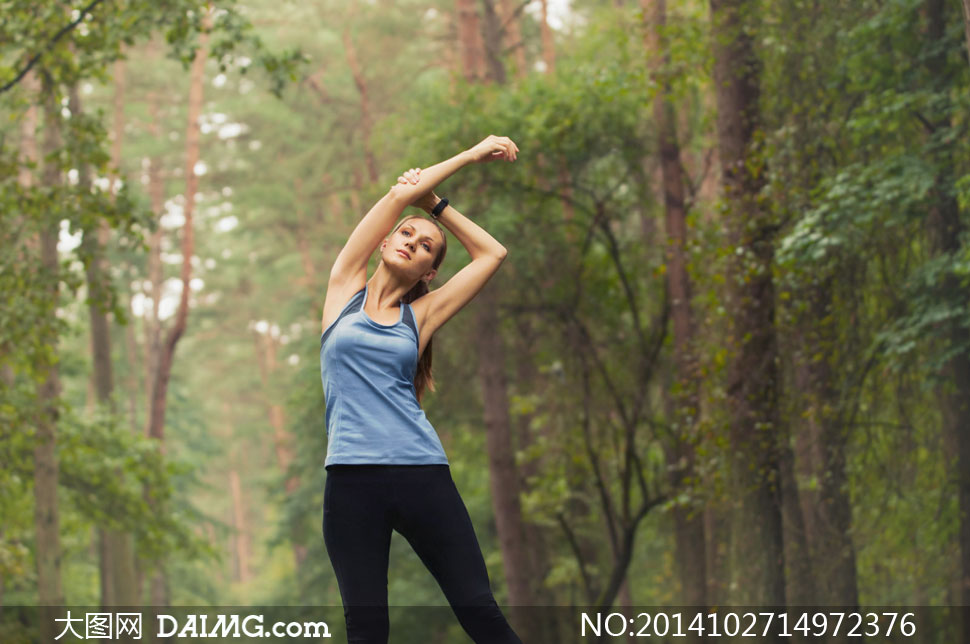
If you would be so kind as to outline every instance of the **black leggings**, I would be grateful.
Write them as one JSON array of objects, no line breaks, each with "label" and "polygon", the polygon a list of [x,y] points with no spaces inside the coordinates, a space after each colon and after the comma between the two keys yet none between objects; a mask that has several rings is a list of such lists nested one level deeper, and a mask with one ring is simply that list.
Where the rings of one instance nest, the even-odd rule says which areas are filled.
[{"label": "black leggings", "polygon": [[438,582],[462,627],[477,644],[521,643],[497,605],[491,591],[484,561],[469,515],[450,474],[449,465],[331,465],[327,470],[324,501],[323,535],[336,576],[343,604],[349,643],[386,644],[389,634],[387,595],[389,549],[392,529],[403,535]]}]

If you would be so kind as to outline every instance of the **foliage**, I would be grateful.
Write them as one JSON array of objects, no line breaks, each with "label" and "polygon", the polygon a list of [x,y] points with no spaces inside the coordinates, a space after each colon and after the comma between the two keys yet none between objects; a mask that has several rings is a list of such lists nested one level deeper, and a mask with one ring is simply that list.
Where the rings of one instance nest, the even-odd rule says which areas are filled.
[{"label": "foliage", "polygon": [[[510,135],[522,149],[518,163],[470,166],[437,190],[511,250],[496,279],[524,517],[543,537],[549,565],[537,583],[551,603],[587,602],[611,571],[610,512],[657,492],[670,498],[639,523],[628,579],[635,604],[676,603],[680,595],[672,507],[703,508],[716,525],[731,500],[724,473],[732,447],[725,421],[725,266],[735,251],[724,235],[718,198],[708,2],[668,6],[669,62],[647,50],[639,7],[570,2],[573,22],[556,31],[556,72],[531,71],[500,86],[463,81],[449,3],[214,3],[195,222],[192,310],[172,371],[165,449],[143,438],[154,325],[164,336],[179,281],[186,76],[203,24],[204,2],[94,2],[86,18],[54,40],[88,3],[2,3],[0,86],[10,83],[37,53],[33,70],[50,77],[63,142],[49,158],[28,162],[20,129],[30,105],[42,120],[43,96],[24,80],[10,85],[0,112],[0,451],[0,564],[5,600],[33,601],[32,453],[38,405],[37,384],[52,364],[62,378],[58,446],[68,598],[96,599],[97,573],[91,550],[92,527],[109,526],[135,533],[141,566],[167,561],[176,602],[336,605],[341,601],[320,531],[326,442],[318,367],[318,323],[330,265],[358,219],[406,167],[431,165],[493,133]],[[952,332],[968,326],[968,74],[957,7],[947,6],[945,36],[932,43],[918,0],[839,2],[826,7],[797,0],[759,4],[758,51],[762,69],[764,203],[779,224],[774,232],[775,328],[782,370],[780,418],[798,446],[809,419],[831,413],[845,429],[847,476],[861,600],[878,603],[952,603],[950,578],[959,549],[953,459],[939,402],[949,360],[970,350]],[[677,347],[666,323],[667,237],[652,108],[662,80],[668,82],[688,184],[688,262],[701,393],[695,479],[671,489],[664,441],[684,430],[670,402],[683,386],[672,377]],[[475,303],[435,335],[434,361],[438,390],[426,399],[425,411],[440,434],[481,543],[500,603],[506,595],[499,536],[493,519],[476,350]],[[111,313],[116,412],[93,404],[87,300]],[[389,577],[392,603],[444,603],[437,586],[403,540],[394,538]],[[83,287],[90,246],[66,243],[103,225],[111,229],[105,289]],[[108,116],[114,95],[109,63],[126,61],[121,167],[110,167]],[[822,406],[798,386],[797,369],[820,361],[830,366],[833,397]],[[941,205],[953,206],[963,230],[944,252],[930,233]],[[35,240],[45,230],[63,235],[58,270],[42,270]],[[538,15],[529,6],[519,15],[529,62],[541,57]],[[437,285],[463,267],[468,257],[453,238]],[[646,485],[623,477],[627,429]],[[281,468],[273,414],[279,412],[293,459]],[[153,286],[147,239],[160,236],[161,283]],[[810,500],[821,479],[798,471],[800,493]],[[73,84],[84,98],[84,114],[71,114],[66,98]],[[42,184],[44,165],[58,169],[57,185]],[[294,545],[307,548],[305,563],[294,565]],[[349,67],[350,48],[361,64],[358,76]],[[241,483],[239,499],[229,489],[233,473]],[[20,169],[32,173],[30,188],[17,179]]]}]

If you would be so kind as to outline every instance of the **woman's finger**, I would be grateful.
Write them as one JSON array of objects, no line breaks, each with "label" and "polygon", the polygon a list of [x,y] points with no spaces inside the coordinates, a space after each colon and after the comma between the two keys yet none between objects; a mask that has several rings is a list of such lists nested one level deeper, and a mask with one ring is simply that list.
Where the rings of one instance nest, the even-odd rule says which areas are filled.
[{"label": "woman's finger", "polygon": [[508,143],[508,147],[510,155],[510,160],[514,161],[517,157],[518,148],[514,142],[510,138],[506,137]]}]

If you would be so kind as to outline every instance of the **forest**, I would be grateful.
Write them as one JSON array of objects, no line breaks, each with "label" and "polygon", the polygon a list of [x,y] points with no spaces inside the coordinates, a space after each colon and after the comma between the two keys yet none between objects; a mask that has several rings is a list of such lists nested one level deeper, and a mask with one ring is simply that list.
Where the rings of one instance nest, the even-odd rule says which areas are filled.
[{"label": "forest", "polygon": [[[0,642],[53,641],[61,629],[35,615],[38,607],[241,607],[326,617],[336,641],[346,641],[339,589],[321,531],[328,445],[318,334],[331,266],[358,221],[411,168],[429,168],[492,135],[509,136],[520,149],[516,162],[468,166],[434,189],[508,248],[507,258],[479,295],[434,336],[434,388],[420,402],[441,440],[477,535],[496,599],[524,642],[578,642],[579,607],[607,613],[734,607],[913,613],[918,635],[892,633],[885,641],[970,643],[970,0],[169,0],[1,0],[0,25]],[[469,642],[437,583],[403,537],[393,535],[388,576],[393,641]],[[470,255],[453,237],[431,291],[467,265]],[[803,632],[757,640],[853,642],[847,634]],[[707,641],[697,632],[653,641]]]}]

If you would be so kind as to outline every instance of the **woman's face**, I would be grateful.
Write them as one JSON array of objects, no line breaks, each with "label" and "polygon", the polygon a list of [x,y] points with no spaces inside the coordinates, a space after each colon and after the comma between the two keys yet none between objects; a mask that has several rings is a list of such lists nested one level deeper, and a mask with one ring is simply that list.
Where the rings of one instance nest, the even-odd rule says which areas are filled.
[{"label": "woman's face", "polygon": [[430,280],[436,271],[433,267],[434,262],[438,255],[442,242],[440,232],[434,224],[420,218],[405,220],[386,241],[382,254],[382,260],[389,266],[403,271],[412,278]]}]

